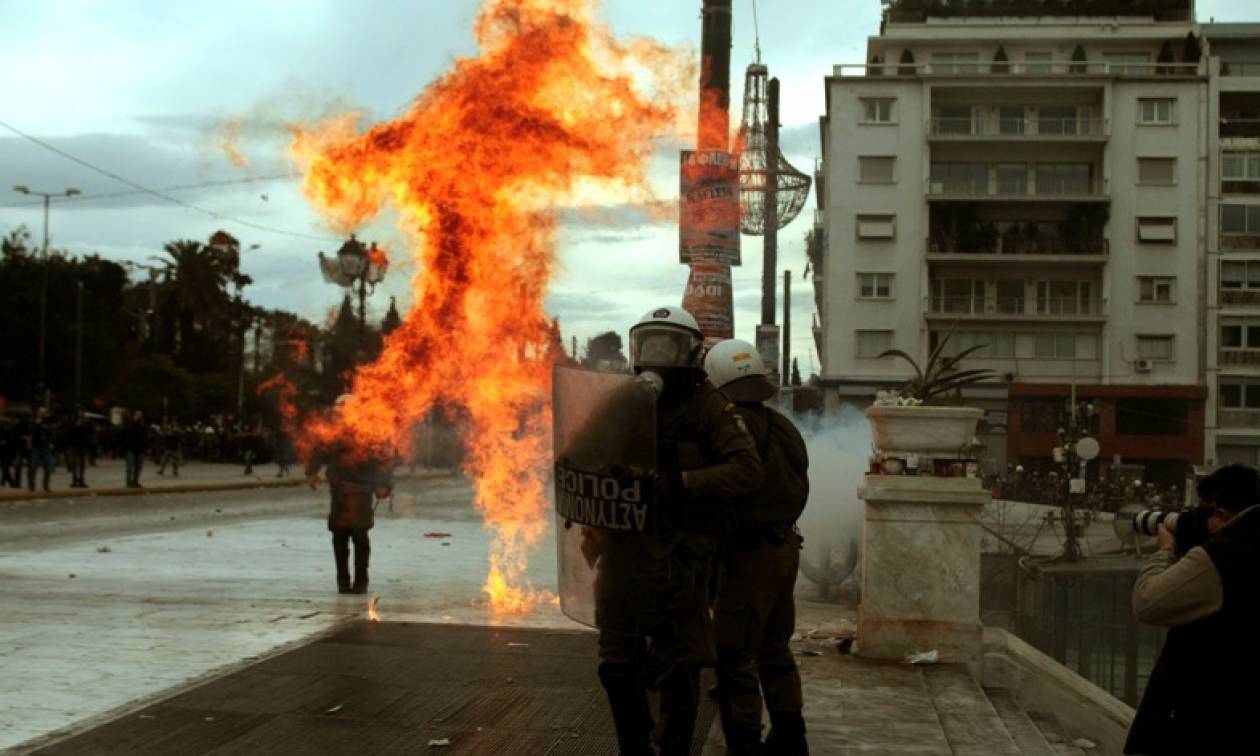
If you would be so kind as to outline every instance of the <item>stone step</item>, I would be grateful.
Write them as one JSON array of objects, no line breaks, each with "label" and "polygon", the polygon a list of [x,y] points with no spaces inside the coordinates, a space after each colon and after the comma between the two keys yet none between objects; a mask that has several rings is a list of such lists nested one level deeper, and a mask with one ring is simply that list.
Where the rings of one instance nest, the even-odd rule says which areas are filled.
[{"label": "stone step", "polygon": [[998,688],[984,688],[986,695],[1003,722],[1012,739],[1024,756],[1057,756],[1055,751],[1036,724],[1023,709],[1008,690]]},{"label": "stone step", "polygon": [[1019,756],[1022,752],[982,688],[974,679],[964,664],[944,664],[924,667],[923,671],[928,690],[950,747],[956,756],[971,754],[991,756]]},{"label": "stone step", "polygon": [[1055,715],[1043,712],[1028,712],[1028,716],[1036,725],[1052,748],[1055,756],[1085,756],[1085,751],[1075,745],[1073,738],[1067,735],[1059,721]]}]

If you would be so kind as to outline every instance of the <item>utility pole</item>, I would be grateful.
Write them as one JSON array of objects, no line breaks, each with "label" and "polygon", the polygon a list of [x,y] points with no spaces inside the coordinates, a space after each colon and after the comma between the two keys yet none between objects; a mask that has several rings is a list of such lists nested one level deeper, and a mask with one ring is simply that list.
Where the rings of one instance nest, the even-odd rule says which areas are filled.
[{"label": "utility pole", "polygon": [[790,284],[792,272],[785,270],[783,282],[784,289],[783,302],[783,320],[782,371],[783,381],[785,385],[790,381],[791,352]]},{"label": "utility pole", "polygon": [[[39,196],[43,198],[44,215],[43,220],[43,239],[41,257],[37,367],[37,391],[46,388],[46,377],[45,373],[46,359],[47,284],[47,277],[49,246],[49,222],[51,198],[76,196],[82,193],[78,188],[66,188],[62,192],[54,193],[34,191],[25,185],[13,186],[14,191],[30,196]],[[43,391],[46,398],[48,391]]]},{"label": "utility pole", "polygon": [[82,357],[84,324],[83,323],[83,300],[84,286],[82,280],[77,280],[76,285],[76,339],[74,368],[75,372],[74,381],[74,398],[76,411],[82,408]]},{"label": "utility pole", "polygon": [[767,98],[768,119],[765,125],[765,181],[763,255],[763,274],[762,279],[763,291],[761,320],[763,325],[770,326],[775,325],[775,282],[777,266],[778,192],[779,116],[779,79],[771,78],[768,83]]}]

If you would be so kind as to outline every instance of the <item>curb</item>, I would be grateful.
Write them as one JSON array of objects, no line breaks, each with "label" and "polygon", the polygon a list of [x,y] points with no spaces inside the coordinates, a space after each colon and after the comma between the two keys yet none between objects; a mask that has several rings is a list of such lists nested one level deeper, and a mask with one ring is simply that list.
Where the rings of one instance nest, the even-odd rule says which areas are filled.
[{"label": "curb", "polygon": [[60,489],[47,492],[35,491],[0,492],[0,502],[52,499],[138,496],[180,493],[214,492],[238,490],[295,487],[306,483],[305,479],[300,478],[268,481],[263,480],[160,486],[142,488],[110,487],[106,488]]}]

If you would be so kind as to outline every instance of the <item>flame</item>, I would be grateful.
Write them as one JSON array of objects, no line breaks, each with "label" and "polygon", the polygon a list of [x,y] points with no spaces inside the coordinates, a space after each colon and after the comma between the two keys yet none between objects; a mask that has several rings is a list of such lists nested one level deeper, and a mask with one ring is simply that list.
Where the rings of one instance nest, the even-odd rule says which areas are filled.
[{"label": "flame", "polygon": [[493,539],[484,590],[495,615],[524,613],[554,596],[534,588],[525,574],[529,553],[545,532],[549,511],[546,488],[550,465],[550,369],[556,355],[543,302],[555,263],[554,242],[559,206],[591,204],[591,199],[651,202],[646,173],[655,139],[683,134],[694,113],[678,107],[697,71],[689,56],[646,39],[618,40],[596,19],[596,0],[485,0],[475,25],[481,56],[458,61],[418,97],[405,115],[361,131],[357,114],[345,115],[311,127],[293,126],[292,154],[305,173],[304,194],[338,230],[349,232],[391,207],[415,249],[414,305],[403,324],[388,336],[379,360],[356,370],[351,387],[353,397],[336,415],[308,420],[299,438],[304,446],[340,439],[367,453],[411,452],[413,426],[438,406],[466,425],[466,471],[475,483],[475,499]]},{"label": "flame", "polygon": [[368,606],[368,617],[370,622],[376,623],[380,622],[380,617],[378,609],[380,601],[380,595],[374,595],[371,599]]},{"label": "flame", "polygon": [[231,119],[224,125],[219,143],[219,147],[233,165],[237,167],[247,167],[250,163],[239,147],[239,137],[241,123],[239,119]]}]

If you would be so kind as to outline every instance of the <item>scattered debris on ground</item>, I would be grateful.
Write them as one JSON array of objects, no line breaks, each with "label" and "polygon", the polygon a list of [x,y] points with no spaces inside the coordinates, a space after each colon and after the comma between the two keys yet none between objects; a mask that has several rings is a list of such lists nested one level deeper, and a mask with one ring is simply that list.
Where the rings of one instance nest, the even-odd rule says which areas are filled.
[{"label": "scattered debris on ground", "polygon": [[938,650],[934,649],[929,651],[912,653],[906,657],[906,662],[913,664],[935,664],[939,662],[939,655]]}]

